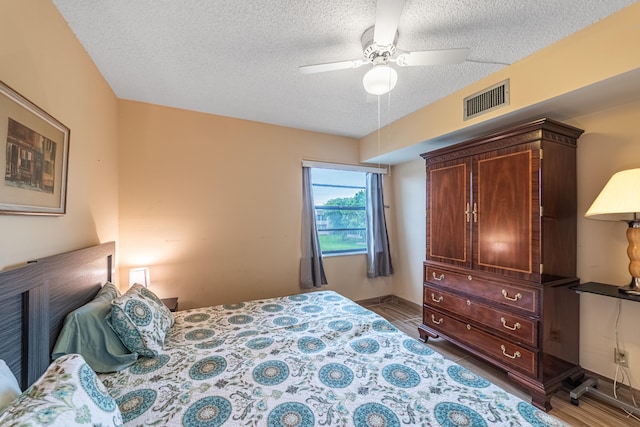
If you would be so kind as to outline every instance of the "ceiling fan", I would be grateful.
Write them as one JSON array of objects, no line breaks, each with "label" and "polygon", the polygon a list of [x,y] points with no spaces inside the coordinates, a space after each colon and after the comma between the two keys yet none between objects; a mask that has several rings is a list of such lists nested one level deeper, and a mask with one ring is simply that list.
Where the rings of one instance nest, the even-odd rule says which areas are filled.
[{"label": "ceiling fan", "polygon": [[311,74],[344,69],[357,68],[370,62],[374,66],[366,73],[363,79],[363,84],[367,92],[373,95],[381,95],[390,91],[394,88],[397,82],[397,72],[388,64],[395,63],[399,66],[416,66],[454,64],[464,62],[469,54],[469,49],[465,48],[406,52],[396,48],[398,33],[397,29],[399,20],[406,0],[377,0],[375,25],[364,32],[361,38],[364,58],[327,63],[300,66],[299,71],[304,74]]}]

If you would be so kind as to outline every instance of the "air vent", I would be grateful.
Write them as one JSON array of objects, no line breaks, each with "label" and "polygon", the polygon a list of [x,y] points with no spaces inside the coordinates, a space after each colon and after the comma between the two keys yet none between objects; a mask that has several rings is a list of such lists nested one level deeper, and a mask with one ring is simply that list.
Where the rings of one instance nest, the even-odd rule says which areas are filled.
[{"label": "air vent", "polygon": [[469,119],[507,105],[509,105],[509,81],[508,79],[499,83],[465,98],[464,101],[464,120]]}]

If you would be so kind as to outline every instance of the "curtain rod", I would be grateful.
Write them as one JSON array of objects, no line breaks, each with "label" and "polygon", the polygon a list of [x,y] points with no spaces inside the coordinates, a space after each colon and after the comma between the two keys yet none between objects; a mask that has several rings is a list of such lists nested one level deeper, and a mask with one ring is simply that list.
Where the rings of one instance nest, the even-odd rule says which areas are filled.
[{"label": "curtain rod", "polygon": [[387,174],[387,168],[381,168],[365,166],[345,164],[303,160],[301,165],[305,167],[320,168],[331,169],[351,171],[362,172],[378,173],[383,174]]}]

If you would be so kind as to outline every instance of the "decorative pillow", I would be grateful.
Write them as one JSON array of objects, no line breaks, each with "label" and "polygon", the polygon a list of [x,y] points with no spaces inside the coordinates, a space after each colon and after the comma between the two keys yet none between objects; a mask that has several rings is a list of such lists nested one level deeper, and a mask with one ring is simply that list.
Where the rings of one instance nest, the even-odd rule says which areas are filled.
[{"label": "decorative pillow", "polygon": [[122,419],[120,411],[116,403],[102,383],[80,355],[75,354],[64,356],[54,361],[40,378],[14,401],[0,416],[0,425],[7,426],[83,426],[90,425],[113,426],[122,426]]},{"label": "decorative pillow", "polygon": [[109,314],[111,310],[111,302],[121,295],[113,283],[106,283],[92,301],[68,314],[60,334],[53,349],[52,358],[56,359],[66,354],[81,354],[89,366],[96,372],[102,373],[119,371],[134,363],[138,357],[137,353],[132,353],[124,345],[107,320]]},{"label": "decorative pillow", "polygon": [[112,326],[124,345],[131,351],[147,357],[155,357],[162,350],[166,333],[173,324],[174,320],[172,313],[167,309],[158,297],[142,285],[134,284],[126,293],[112,302],[112,307],[109,319]]},{"label": "decorative pillow", "polygon": [[0,413],[13,402],[20,394],[21,390],[19,384],[13,373],[4,361],[0,359]]},{"label": "decorative pillow", "polygon": [[112,300],[116,298],[122,296],[119,290],[114,284],[110,282],[106,282],[96,295],[94,299],[103,298]]}]

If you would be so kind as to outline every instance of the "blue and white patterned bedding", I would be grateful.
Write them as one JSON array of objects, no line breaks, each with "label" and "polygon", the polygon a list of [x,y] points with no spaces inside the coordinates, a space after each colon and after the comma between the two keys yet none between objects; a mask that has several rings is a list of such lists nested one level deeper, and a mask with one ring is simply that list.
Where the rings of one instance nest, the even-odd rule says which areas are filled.
[{"label": "blue and white patterned bedding", "polygon": [[559,421],[436,353],[427,346],[399,331],[383,318],[332,291],[321,292],[175,312],[175,324],[168,333],[163,352],[154,358],[141,358],[133,365],[119,373],[99,375],[120,407],[125,425],[245,426],[499,426],[562,426]]}]

